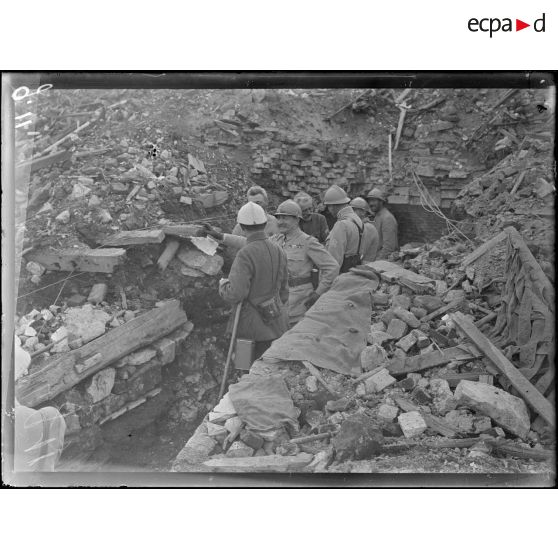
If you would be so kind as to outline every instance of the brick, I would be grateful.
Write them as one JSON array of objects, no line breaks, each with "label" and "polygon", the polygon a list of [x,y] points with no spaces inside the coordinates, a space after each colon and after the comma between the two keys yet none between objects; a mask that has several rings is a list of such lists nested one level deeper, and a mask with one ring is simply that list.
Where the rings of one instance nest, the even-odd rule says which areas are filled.
[{"label": "brick", "polygon": [[407,352],[417,343],[417,339],[415,335],[414,336],[412,332],[407,335],[403,337],[396,342],[395,345],[400,348],[404,351]]},{"label": "brick", "polygon": [[412,411],[406,413],[400,414],[398,418],[398,422],[403,432],[403,435],[407,438],[412,438],[421,435],[427,429],[427,425],[421,415],[418,411]]},{"label": "brick", "polygon": [[389,374],[388,369],[382,369],[371,377],[365,380],[365,387],[367,393],[376,393],[381,391],[396,382],[396,379]]},{"label": "brick", "polygon": [[385,404],[381,404],[378,410],[378,418],[389,422],[393,421],[397,416],[399,412],[398,407],[391,405]]},{"label": "brick", "polygon": [[390,321],[388,326],[387,333],[391,335],[394,338],[399,339],[405,335],[408,329],[407,323],[399,319],[395,318]]}]

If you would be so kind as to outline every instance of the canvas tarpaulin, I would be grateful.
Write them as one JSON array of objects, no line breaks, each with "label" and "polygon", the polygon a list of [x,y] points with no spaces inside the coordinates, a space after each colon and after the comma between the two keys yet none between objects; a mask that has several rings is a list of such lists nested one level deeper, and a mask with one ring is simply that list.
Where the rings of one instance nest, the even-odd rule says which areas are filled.
[{"label": "canvas tarpaulin", "polygon": [[329,291],[324,294],[299,323],[274,342],[270,348],[263,355],[264,360],[302,361],[307,360],[319,367],[329,369],[345,375],[356,376],[361,373],[359,356],[366,345],[367,334],[370,327],[371,303],[371,293],[377,289],[379,281],[351,273],[345,273],[337,278]]}]

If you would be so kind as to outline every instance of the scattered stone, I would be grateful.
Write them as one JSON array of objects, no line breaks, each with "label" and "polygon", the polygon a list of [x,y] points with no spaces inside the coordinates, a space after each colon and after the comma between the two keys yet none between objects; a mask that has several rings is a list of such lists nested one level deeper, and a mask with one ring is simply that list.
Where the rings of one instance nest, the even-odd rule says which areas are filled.
[{"label": "scattered stone", "polygon": [[313,409],[306,412],[304,417],[305,423],[309,425],[313,429],[317,428],[324,420],[324,413],[321,411]]},{"label": "scattered stone", "polygon": [[162,338],[152,343],[153,347],[154,347],[161,362],[161,365],[166,365],[174,361],[176,353],[176,343],[173,339],[167,338]]},{"label": "scattered stone", "polygon": [[[105,332],[105,325],[112,317],[102,310],[93,308],[92,304],[86,304],[80,308],[71,308],[67,310],[64,321],[69,333],[76,337],[80,337],[84,344],[104,334]],[[81,297],[84,301],[86,299],[80,295],[73,295]]]},{"label": "scattered stone", "polygon": [[124,322],[128,322],[134,319],[135,317],[135,312],[131,310],[126,310],[123,315]]},{"label": "scattered stone", "polygon": [[359,383],[356,388],[355,391],[356,395],[360,397],[361,397],[367,394],[366,387],[363,383]]},{"label": "scattered stone", "polygon": [[88,195],[91,191],[91,189],[86,186],[82,185],[84,184],[74,184],[72,191],[70,195],[70,199],[80,199]]},{"label": "scattered stone", "polygon": [[421,435],[427,429],[427,425],[421,415],[418,411],[410,411],[412,412],[403,413],[398,416],[398,422],[402,430],[403,434],[406,438],[412,438]]},{"label": "scattered stone", "polygon": [[438,414],[443,415],[455,409],[457,405],[457,402],[450,388],[449,383],[444,379],[434,378],[430,380],[430,389],[434,397],[433,406]]},{"label": "scattered stone", "polygon": [[104,301],[107,293],[108,288],[107,284],[103,283],[94,284],[88,296],[87,301],[93,304],[99,304]]},{"label": "scattered stone", "polygon": [[99,219],[102,224],[107,224],[113,221],[111,214],[108,210],[103,208],[104,209],[100,209],[98,215]]},{"label": "scattered stone", "polygon": [[389,325],[391,321],[395,318],[395,313],[394,315],[393,309],[389,309],[382,313],[381,317],[380,315],[380,320],[387,326]]},{"label": "scattered stone", "polygon": [[207,422],[207,431],[208,435],[214,438],[219,438],[222,443],[228,434],[228,432],[224,426],[210,422]]},{"label": "scattered stone", "polygon": [[450,424],[450,426],[459,432],[464,434],[468,434],[473,432],[473,416],[467,410],[463,409],[453,410],[447,413],[445,416],[446,421]]},{"label": "scattered stone", "polygon": [[153,359],[157,354],[155,349],[148,348],[144,348],[133,352],[127,355],[127,364],[134,366],[138,366],[146,363]]},{"label": "scattered stone", "polygon": [[395,318],[390,321],[388,326],[387,333],[396,339],[400,339],[402,337],[407,333],[408,327],[406,323],[400,319]]},{"label": "scattered stone", "polygon": [[487,443],[483,441],[479,441],[469,449],[468,457],[473,458],[482,458],[486,457],[490,455],[492,451],[492,447],[487,444]]},{"label": "scattered stone", "polygon": [[318,391],[319,388],[317,379],[313,376],[311,375],[306,378],[305,382],[306,388],[310,393],[314,393]]},{"label": "scattered stone", "polygon": [[[386,342],[394,338],[386,332],[380,331],[370,330],[367,336],[367,342],[372,345],[376,345],[381,346]],[[382,325],[384,325],[381,321]]]},{"label": "scattered stone", "polygon": [[212,276],[217,274],[222,268],[224,261],[220,255],[216,254],[212,256],[205,254],[198,249],[182,248],[177,255],[178,259],[188,267],[196,271],[200,271],[205,274]]},{"label": "scattered stone", "polygon": [[27,337],[37,336],[37,332],[34,327],[28,326],[27,326],[22,334],[26,336]]},{"label": "scattered stone", "polygon": [[[438,296],[426,295],[416,295],[413,301],[416,305],[425,309],[426,309],[427,313],[431,313],[440,308],[444,305],[443,301]],[[448,287],[444,287],[445,290]]]},{"label": "scattered stone", "polygon": [[385,332],[386,330],[386,324],[382,321],[375,323],[370,326],[370,331],[375,332]]},{"label": "scattered stone", "polygon": [[476,417],[473,422],[474,432],[478,434],[488,431],[492,428],[492,423],[490,418],[485,416],[480,417]]},{"label": "scattered stone", "polygon": [[127,194],[129,189],[127,185],[117,182],[111,184],[111,189],[113,193],[122,194]]},{"label": "scattered stone", "polygon": [[231,440],[237,437],[240,432],[242,428],[243,424],[242,420],[237,415],[226,420],[224,425],[227,430],[231,435]]},{"label": "scattered stone", "polygon": [[241,432],[240,436],[240,440],[245,444],[255,450],[258,450],[263,447],[264,441],[262,437],[246,429]]},{"label": "scattered stone", "polygon": [[394,420],[398,416],[399,410],[397,406],[390,405],[386,404],[381,404],[378,410],[378,418],[390,422]]},{"label": "scattered stone", "polygon": [[96,403],[107,397],[110,394],[115,382],[116,372],[115,368],[108,367],[95,374],[89,379],[86,381],[85,388],[86,393],[91,397],[93,403]]},{"label": "scattered stone", "polygon": [[365,380],[364,385],[365,383],[366,393],[376,393],[381,391],[396,382],[396,379],[389,374],[388,369],[382,369],[371,377]]},{"label": "scattered stone", "polygon": [[407,335],[403,337],[394,344],[403,350],[403,351],[408,352],[417,342],[417,338],[412,332]]},{"label": "scattered stone", "polygon": [[51,342],[55,343],[51,351],[53,353],[61,353],[70,351],[68,344],[68,337],[69,333],[66,327],[62,326],[55,331],[51,336]]},{"label": "scattered stone", "polygon": [[32,352],[32,351],[37,350],[36,348],[39,343],[38,337],[34,336],[26,339],[23,345],[25,349],[27,349]]},{"label": "scattered stone", "polygon": [[391,284],[388,290],[389,295],[392,297],[399,295],[401,291],[401,289],[400,285],[396,284],[393,284],[392,286]]},{"label": "scattered stone", "polygon": [[396,317],[403,321],[412,328],[418,328],[421,324],[414,314],[407,310],[401,307],[394,307],[393,311]]},{"label": "scattered stone", "polygon": [[421,405],[429,405],[432,401],[432,397],[424,388],[417,386],[413,391],[411,395],[414,400]]},{"label": "scattered stone", "polygon": [[88,203],[88,207],[98,207],[101,205],[101,201],[99,197],[97,195],[93,194],[90,198]]},{"label": "scattered stone", "polygon": [[356,460],[368,459],[380,453],[382,449],[384,439],[382,434],[371,418],[365,415],[356,415],[345,420],[341,425],[339,433],[333,438],[332,442],[337,460],[357,459]]},{"label": "scattered stone", "polygon": [[58,222],[64,224],[68,224],[70,220],[70,214],[69,210],[65,210],[58,214],[57,217],[54,219]]},{"label": "scattered stone", "polygon": [[337,412],[341,412],[346,410],[351,406],[351,402],[348,398],[344,397],[335,401],[331,400],[327,402],[326,406],[326,410],[333,413]]},{"label": "scattered stone", "polygon": [[411,305],[411,300],[408,296],[403,294],[398,294],[400,295],[395,295],[392,299],[392,308],[399,307],[405,310],[409,310],[409,309]]},{"label": "scattered stone", "polygon": [[387,305],[389,302],[389,296],[387,293],[375,292],[377,293],[372,293],[372,300],[373,304],[383,306]]},{"label": "scattered stone", "polygon": [[226,453],[226,457],[234,458],[251,457],[254,453],[254,449],[250,447],[244,443],[240,441],[234,441]]},{"label": "scattered stone", "polygon": [[275,452],[277,455],[288,456],[293,456],[297,455],[301,451],[298,445],[289,441],[285,441],[276,448]]},{"label": "scattered stone", "polygon": [[330,445],[326,450],[319,451],[314,457],[312,461],[308,466],[309,470],[315,473],[319,473],[326,472],[328,467],[331,463],[333,459],[333,449]]},{"label": "scattered stone", "polygon": [[376,345],[372,345],[364,348],[365,349],[361,352],[360,359],[361,365],[364,371],[369,371],[387,362],[388,358],[386,351],[380,346]]},{"label": "scattered stone", "polygon": [[523,400],[510,394],[503,390],[487,384],[465,380],[461,380],[455,391],[455,396],[459,403],[465,405],[478,412],[488,416],[499,425],[513,434],[523,438],[527,435],[530,429],[530,419],[527,407]]},{"label": "scattered stone", "polygon": [[411,307],[410,310],[417,319],[419,320],[426,316],[428,313],[426,309],[425,308],[417,307]]}]

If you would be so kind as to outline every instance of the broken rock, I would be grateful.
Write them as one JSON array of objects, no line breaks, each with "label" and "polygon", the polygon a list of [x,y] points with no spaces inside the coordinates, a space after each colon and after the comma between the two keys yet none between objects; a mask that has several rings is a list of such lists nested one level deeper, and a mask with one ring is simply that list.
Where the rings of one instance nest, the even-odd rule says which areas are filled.
[{"label": "broken rock", "polygon": [[379,371],[371,377],[365,380],[365,387],[367,393],[376,393],[381,391],[396,382],[396,379],[389,374],[388,370],[384,368]]},{"label": "broken rock", "polygon": [[91,304],[87,304],[80,308],[71,308],[67,310],[65,318],[65,325],[69,333],[76,337],[80,337],[84,344],[104,334],[105,332],[105,324],[111,319],[110,315],[103,311],[98,309],[94,309]]},{"label": "broken rock", "polygon": [[391,405],[385,404],[381,404],[378,410],[378,418],[385,421],[390,422],[394,420],[397,416],[399,412],[398,407]]},{"label": "broken rock", "polygon": [[448,382],[444,379],[434,378],[430,380],[430,389],[434,397],[433,404],[435,409],[438,414],[443,415],[455,409],[457,405],[457,402],[453,395]]},{"label": "broken rock", "polygon": [[417,342],[417,338],[412,332],[407,335],[403,337],[394,344],[403,350],[403,351],[408,352]]},{"label": "broken rock", "polygon": [[253,449],[241,441],[234,441],[226,453],[227,457],[233,458],[250,457],[254,454],[254,449]]},{"label": "broken rock", "polygon": [[224,262],[222,257],[216,254],[217,255],[210,256],[196,249],[182,248],[177,255],[178,259],[188,267],[211,276],[216,275],[221,269]]},{"label": "broken rock", "polygon": [[395,316],[403,321],[412,328],[417,328],[420,326],[420,322],[413,313],[401,307],[396,307],[392,309],[395,315]]},{"label": "broken rock", "polygon": [[473,417],[470,412],[465,409],[461,409],[457,410],[453,410],[449,412],[444,416],[446,420],[452,428],[463,434],[468,434],[473,432]]},{"label": "broken rock", "polygon": [[523,400],[510,394],[503,390],[487,384],[465,380],[461,380],[455,391],[455,396],[458,402],[478,412],[488,416],[504,429],[522,438],[526,437],[530,429],[530,419],[527,407]]},{"label": "broken rock", "polygon": [[355,460],[368,459],[381,452],[384,439],[382,433],[376,426],[370,417],[363,415],[356,415],[342,422],[339,433],[334,437],[332,442],[337,460],[357,459]]},{"label": "broken rock", "polygon": [[363,370],[368,371],[372,370],[377,367],[387,362],[387,354],[385,350],[380,346],[376,345],[372,345],[367,347],[361,352],[360,359]]},{"label": "broken rock", "polygon": [[91,379],[87,380],[85,391],[91,398],[93,403],[97,403],[109,395],[114,385],[116,374],[115,368],[108,367],[93,375]]},{"label": "broken rock", "polygon": [[387,333],[394,338],[399,339],[407,333],[408,327],[406,323],[400,319],[395,318],[390,321],[388,326]]}]

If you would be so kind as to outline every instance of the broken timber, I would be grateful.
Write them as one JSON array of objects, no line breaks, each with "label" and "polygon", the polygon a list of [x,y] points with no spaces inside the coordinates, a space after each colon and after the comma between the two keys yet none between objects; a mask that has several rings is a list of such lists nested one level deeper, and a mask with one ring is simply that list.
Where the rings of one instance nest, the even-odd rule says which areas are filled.
[{"label": "broken timber", "polygon": [[469,338],[477,347],[508,380],[526,402],[551,426],[555,427],[555,411],[554,407],[504,355],[500,351],[497,347],[486,338],[467,317],[458,311],[450,316],[453,321],[461,332]]},{"label": "broken timber", "polygon": [[41,369],[20,378],[16,383],[16,397],[21,404],[32,407],[49,400],[72,387],[87,377],[104,368],[127,354],[168,334],[187,322],[186,313],[181,309],[178,300],[172,300],[162,306],[145,313],[114,329],[81,347],[52,360]]},{"label": "broken timber", "polygon": [[157,229],[153,230],[144,230],[122,231],[111,236],[102,242],[104,246],[125,246],[132,245],[155,244],[160,244],[166,236],[162,229]]},{"label": "broken timber", "polygon": [[469,352],[472,348],[461,345],[442,351],[408,357],[403,360],[393,360],[385,366],[393,377],[406,375],[413,372],[421,372],[425,370],[445,364],[453,360],[466,361],[481,357],[479,352]]},{"label": "broken timber", "polygon": [[379,260],[365,264],[365,265],[375,271],[385,280],[389,282],[401,282],[406,286],[416,291],[423,290],[428,291],[434,289],[434,280],[427,277],[408,270],[392,262],[384,260]]},{"label": "broken timber", "polygon": [[163,227],[163,231],[166,235],[171,236],[175,236],[181,238],[188,239],[191,237],[199,236],[203,231],[203,227],[199,225],[184,224],[186,225],[168,225]]},{"label": "broken timber", "polygon": [[50,249],[34,251],[26,255],[26,260],[37,262],[44,266],[47,271],[79,271],[97,273],[113,273],[115,267],[121,263],[126,253],[125,249],[119,248],[101,248],[99,249]]},{"label": "broken timber", "polygon": [[469,255],[465,257],[462,261],[462,266],[466,267],[470,265],[488,251],[495,246],[507,238],[508,234],[505,230],[495,236],[484,243],[476,249]]}]

